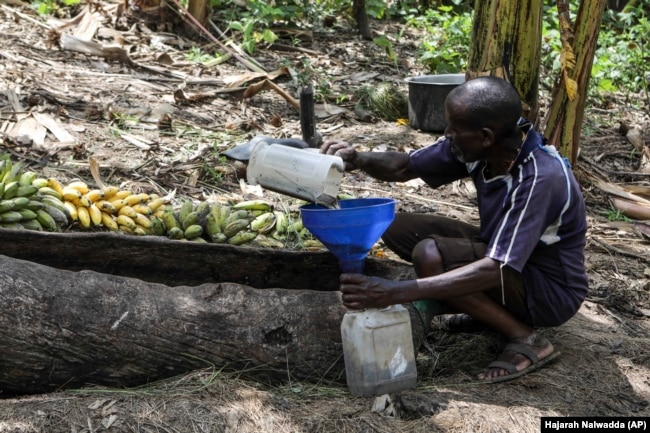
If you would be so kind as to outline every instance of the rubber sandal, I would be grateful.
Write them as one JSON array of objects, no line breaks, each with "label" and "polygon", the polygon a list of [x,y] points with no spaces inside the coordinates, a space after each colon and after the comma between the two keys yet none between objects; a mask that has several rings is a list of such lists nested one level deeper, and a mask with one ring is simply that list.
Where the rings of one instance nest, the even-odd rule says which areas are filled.
[{"label": "rubber sandal", "polygon": [[506,361],[498,360],[494,361],[487,366],[486,370],[497,368],[505,369],[509,373],[504,376],[499,376],[494,378],[479,380],[480,382],[495,383],[499,383],[509,381],[521,377],[542,367],[558,357],[561,353],[557,351],[552,352],[551,354],[540,360],[538,356],[531,350],[529,345],[518,343],[508,343],[502,352],[511,352],[525,356],[532,361],[532,364],[521,370],[517,370],[516,364]]}]

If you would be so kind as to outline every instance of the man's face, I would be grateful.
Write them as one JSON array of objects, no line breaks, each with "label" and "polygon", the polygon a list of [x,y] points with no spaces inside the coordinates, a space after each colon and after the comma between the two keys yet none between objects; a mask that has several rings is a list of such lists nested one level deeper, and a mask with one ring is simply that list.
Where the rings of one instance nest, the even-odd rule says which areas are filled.
[{"label": "man's face", "polygon": [[473,162],[484,159],[486,155],[486,149],[483,141],[485,137],[481,129],[472,128],[467,120],[464,108],[461,103],[456,102],[452,102],[448,100],[445,105],[445,114],[447,125],[444,134],[451,142],[452,153],[461,161],[465,163]]}]

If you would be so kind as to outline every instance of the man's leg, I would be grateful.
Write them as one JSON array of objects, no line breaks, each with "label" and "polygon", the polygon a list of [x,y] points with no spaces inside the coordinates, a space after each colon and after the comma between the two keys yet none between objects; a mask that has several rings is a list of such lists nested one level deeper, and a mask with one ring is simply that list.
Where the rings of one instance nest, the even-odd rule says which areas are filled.
[{"label": "man's leg", "polygon": [[[492,297],[482,291],[444,300],[453,310],[465,313],[477,320],[486,324],[507,337],[510,342],[524,346],[533,353],[540,361],[554,353],[553,345],[542,337],[536,335],[534,329],[523,320],[509,311]],[[412,253],[412,260],[416,274],[420,277],[438,275],[452,268],[457,267],[479,258],[474,256],[480,254],[481,246],[474,245],[470,242],[440,239],[440,243],[447,246],[451,251],[441,250],[435,239],[425,239],[416,245]],[[497,361],[504,362],[513,366],[515,371],[509,371],[498,364],[494,367],[490,367],[478,375],[479,380],[492,380],[512,374],[525,369],[533,363],[531,357],[513,351],[505,350],[499,357]],[[516,292],[505,291],[506,304],[511,306],[522,317],[528,318],[525,300]],[[507,280],[513,284],[513,275],[508,275]]]}]

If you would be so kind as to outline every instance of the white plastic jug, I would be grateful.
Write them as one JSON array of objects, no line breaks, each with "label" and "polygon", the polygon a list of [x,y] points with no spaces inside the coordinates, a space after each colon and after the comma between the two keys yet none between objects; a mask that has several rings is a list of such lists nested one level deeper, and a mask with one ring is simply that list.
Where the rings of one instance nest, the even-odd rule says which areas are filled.
[{"label": "white plastic jug", "polygon": [[263,141],[258,143],[253,147],[247,168],[247,180],[252,185],[258,184],[267,189],[314,203],[330,207],[336,205],[337,197],[344,172],[344,162],[340,157],[321,153],[316,149],[301,149],[279,144],[270,144]]},{"label": "white plastic jug", "polygon": [[417,376],[409,312],[403,305],[395,305],[382,309],[370,309],[359,311],[349,311],[344,314],[341,329],[347,385],[351,395],[369,397],[415,388]]}]

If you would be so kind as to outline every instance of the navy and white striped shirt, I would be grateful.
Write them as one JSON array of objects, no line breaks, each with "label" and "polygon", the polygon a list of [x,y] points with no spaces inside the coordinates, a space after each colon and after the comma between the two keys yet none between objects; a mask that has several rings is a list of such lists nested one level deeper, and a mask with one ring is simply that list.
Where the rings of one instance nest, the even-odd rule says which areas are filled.
[{"label": "navy and white striped shirt", "polygon": [[452,153],[449,139],[443,138],[429,146],[410,153],[411,169],[432,188],[470,176],[476,185],[480,223],[480,238],[488,244],[487,256],[523,274],[526,290],[528,307],[535,326],[557,326],[567,321],[576,313],[587,294],[588,281],[584,264],[584,251],[587,226],[584,200],[578,184],[567,162],[553,146],[545,145],[543,138],[528,122],[522,121],[519,126],[527,135],[509,174],[485,179],[486,162],[461,163]]}]

